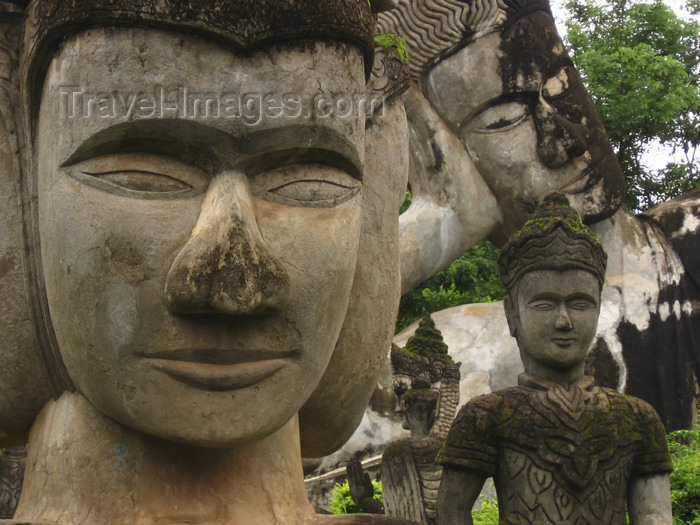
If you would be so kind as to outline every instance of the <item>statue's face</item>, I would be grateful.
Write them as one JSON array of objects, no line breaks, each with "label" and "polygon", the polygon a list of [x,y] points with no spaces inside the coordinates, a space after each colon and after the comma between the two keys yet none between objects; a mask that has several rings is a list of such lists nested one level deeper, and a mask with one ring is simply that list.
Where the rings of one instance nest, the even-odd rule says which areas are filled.
[{"label": "statue's face", "polygon": [[516,283],[513,300],[515,310],[506,310],[511,327],[517,339],[521,352],[525,357],[526,370],[528,370],[527,360],[553,368],[566,369],[582,363],[596,333],[600,304],[599,282],[593,274],[584,270],[537,270],[526,274]]},{"label": "statue's face", "polygon": [[[351,46],[308,42],[244,54],[202,39],[146,29],[88,31],[67,42],[50,64],[41,105],[37,139],[39,219],[42,261],[50,312],[61,356],[77,389],[103,413],[130,427],[160,437],[202,446],[228,446],[250,441],[273,432],[295,415],[323,376],[344,320],[355,268],[363,206],[364,118],[304,118],[291,100],[283,111],[277,98],[268,103],[267,116],[258,114],[260,96],[292,94],[304,102],[316,93],[359,93],[365,89],[362,55]],[[205,103],[195,107],[195,97],[249,95],[243,117],[227,102],[218,115],[203,116]],[[174,117],[184,111],[183,96],[189,96],[189,118]],[[155,95],[155,112],[150,101],[143,93]]]},{"label": "statue's face", "polygon": [[557,34],[551,17],[541,11],[521,18],[505,30],[490,33],[479,38],[452,56],[437,64],[426,77],[426,94],[437,110],[465,144],[481,174],[498,199],[505,217],[501,233],[507,238],[525,222],[543,196],[554,190],[562,190],[587,222],[601,219],[613,213],[621,203],[624,187],[622,175],[599,116]]}]

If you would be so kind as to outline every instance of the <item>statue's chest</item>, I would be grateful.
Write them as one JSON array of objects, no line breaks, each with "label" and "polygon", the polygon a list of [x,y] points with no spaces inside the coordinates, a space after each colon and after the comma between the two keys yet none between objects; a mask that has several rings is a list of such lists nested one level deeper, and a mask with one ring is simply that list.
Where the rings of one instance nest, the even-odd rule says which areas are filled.
[{"label": "statue's chest", "polygon": [[604,523],[613,525],[625,523],[625,503],[626,491],[639,439],[636,431],[620,424],[620,408],[603,394],[596,398],[593,393],[549,390],[534,393],[519,408],[511,420],[500,428],[499,465],[496,480],[499,500],[509,523],[566,524],[578,525]]}]

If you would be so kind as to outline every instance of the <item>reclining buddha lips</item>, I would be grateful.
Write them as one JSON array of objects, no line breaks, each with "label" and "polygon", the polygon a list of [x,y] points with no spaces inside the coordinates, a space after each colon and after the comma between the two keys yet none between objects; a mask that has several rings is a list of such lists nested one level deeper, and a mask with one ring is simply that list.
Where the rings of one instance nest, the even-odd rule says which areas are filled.
[{"label": "reclining buddha lips", "polygon": [[140,356],[146,359],[149,366],[187,385],[204,390],[223,391],[242,389],[260,382],[283,368],[298,351],[240,350],[194,349],[156,352]]}]

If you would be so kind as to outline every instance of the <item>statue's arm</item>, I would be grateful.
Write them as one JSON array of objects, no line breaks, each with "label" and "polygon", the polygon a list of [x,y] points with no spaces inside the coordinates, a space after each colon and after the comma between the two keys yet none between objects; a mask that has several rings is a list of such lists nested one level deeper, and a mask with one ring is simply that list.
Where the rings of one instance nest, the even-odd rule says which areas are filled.
[{"label": "statue's arm", "polygon": [[672,525],[672,513],[670,491],[670,481],[668,473],[637,476],[631,478],[628,490],[628,513],[631,525]]},{"label": "statue's arm", "polygon": [[413,197],[413,203],[400,218],[401,284],[403,293],[447,267],[459,256],[489,235],[504,219],[495,197],[481,176],[464,146],[456,135],[448,127],[417,86],[413,84],[403,96],[410,129],[409,135],[410,155],[409,183]]},{"label": "statue's arm", "polygon": [[481,473],[471,470],[466,470],[444,467],[438,496],[437,525],[473,525],[471,511],[483,487],[486,477]]}]

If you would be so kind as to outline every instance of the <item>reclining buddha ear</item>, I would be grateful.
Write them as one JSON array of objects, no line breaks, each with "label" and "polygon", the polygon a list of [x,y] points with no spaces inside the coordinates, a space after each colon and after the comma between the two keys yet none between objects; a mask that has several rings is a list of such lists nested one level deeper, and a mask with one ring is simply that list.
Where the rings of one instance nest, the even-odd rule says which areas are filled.
[{"label": "reclining buddha ear", "polygon": [[398,239],[398,214],[405,195],[408,171],[408,128],[400,94],[408,84],[408,69],[392,49],[378,48],[375,57],[375,65],[368,88],[368,99],[377,98],[371,117],[367,118],[365,142],[366,146],[362,188],[363,219],[356,268],[347,313],[331,360],[321,381],[300,412],[300,422],[302,454],[305,458],[328,455],[343,445],[359,425],[376,385],[379,372],[389,354],[400,294]]},{"label": "reclining buddha ear", "polygon": [[27,190],[29,171],[23,153],[26,149],[21,126],[18,60],[22,18],[22,11],[4,8],[0,13],[0,142],[3,146],[0,151],[0,448],[26,442],[29,428],[39,411],[52,396],[51,378],[43,359],[36,319],[38,306],[34,275],[31,271],[36,255],[29,247],[32,243],[30,234],[33,224],[30,206],[31,198]]}]

